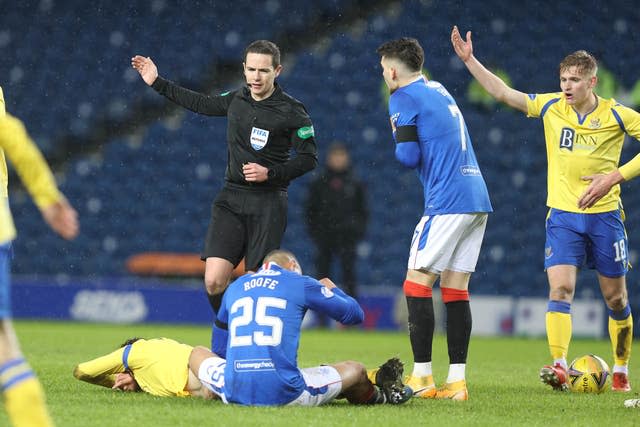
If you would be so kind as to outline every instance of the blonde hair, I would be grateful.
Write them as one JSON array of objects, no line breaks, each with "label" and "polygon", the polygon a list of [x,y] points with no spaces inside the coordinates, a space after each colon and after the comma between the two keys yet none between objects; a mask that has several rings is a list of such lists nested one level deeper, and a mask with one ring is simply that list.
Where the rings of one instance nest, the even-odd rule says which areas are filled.
[{"label": "blonde hair", "polygon": [[590,76],[595,76],[597,73],[597,62],[593,55],[584,50],[579,50],[565,57],[559,65],[559,71],[560,73],[572,67],[576,67],[576,71],[580,74]]}]

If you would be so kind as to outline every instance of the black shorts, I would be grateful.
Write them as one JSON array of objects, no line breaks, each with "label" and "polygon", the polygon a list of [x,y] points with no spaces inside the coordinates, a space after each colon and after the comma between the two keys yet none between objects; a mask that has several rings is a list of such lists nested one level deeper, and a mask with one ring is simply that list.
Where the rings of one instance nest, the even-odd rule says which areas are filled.
[{"label": "black shorts", "polygon": [[279,248],[286,228],[287,220],[287,193],[281,190],[259,191],[244,190],[224,187],[213,202],[211,220],[209,225],[202,255],[203,261],[210,257],[216,257],[228,260],[236,267],[244,256],[246,270],[256,270],[260,265],[264,257],[271,251]]}]

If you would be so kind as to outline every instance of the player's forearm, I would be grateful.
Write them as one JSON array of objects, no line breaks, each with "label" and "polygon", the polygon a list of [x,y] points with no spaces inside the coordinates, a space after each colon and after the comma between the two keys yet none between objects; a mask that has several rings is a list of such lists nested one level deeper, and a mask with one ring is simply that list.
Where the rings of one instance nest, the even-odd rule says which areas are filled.
[{"label": "player's forearm", "polygon": [[420,159],[421,155],[420,148],[417,142],[402,142],[396,144],[395,155],[396,159],[404,166],[408,168],[415,169],[420,163]]},{"label": "player's forearm", "polygon": [[73,374],[76,379],[96,385],[105,387],[110,388],[114,385],[115,381],[115,375],[111,374],[104,374],[92,375],[82,371],[80,365],[74,368]]},{"label": "player's forearm", "polygon": [[175,103],[194,112],[205,115],[217,116],[226,115],[226,107],[214,97],[205,95],[180,86],[170,81],[158,76],[152,85],[152,88],[165,97]]},{"label": "player's forearm", "polygon": [[626,181],[630,180],[640,175],[640,153],[633,158],[625,164],[618,169],[619,172],[622,178]]},{"label": "player's forearm", "polygon": [[364,319],[364,311],[357,301],[339,288],[336,287],[331,289],[337,300],[334,304],[334,311],[328,314],[334,319],[345,325],[354,325],[362,323]]},{"label": "player's forearm", "polygon": [[507,93],[510,88],[506,84],[503,80],[486,68],[472,55],[471,55],[465,64],[468,69],[473,76],[490,95],[499,101],[503,102],[507,102]]},{"label": "player's forearm", "polygon": [[28,135],[21,121],[11,116],[0,118],[0,145],[5,151],[8,157],[37,206],[41,209],[58,201],[63,197],[57,188],[52,172],[35,144]]},{"label": "player's forearm", "polygon": [[76,378],[83,381],[106,387],[112,387],[115,382],[115,374],[125,372],[125,369],[122,363],[122,357],[124,349],[121,348],[109,354],[86,362],[78,364],[75,368],[73,373]]},{"label": "player's forearm", "polygon": [[269,176],[269,182],[278,183],[286,183],[314,169],[318,163],[316,155],[309,153],[298,153],[298,155],[285,163],[268,168],[273,171]]}]

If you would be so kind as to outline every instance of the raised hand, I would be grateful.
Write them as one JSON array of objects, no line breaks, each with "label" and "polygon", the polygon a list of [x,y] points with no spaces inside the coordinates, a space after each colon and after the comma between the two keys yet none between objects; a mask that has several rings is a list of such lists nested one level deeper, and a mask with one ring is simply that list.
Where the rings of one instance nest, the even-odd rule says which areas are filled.
[{"label": "raised hand", "polygon": [[131,60],[131,64],[133,68],[137,70],[140,75],[147,85],[151,86],[154,83],[158,76],[158,71],[156,66],[152,60],[148,57],[144,57],[139,55],[135,55]]},{"label": "raised hand", "polygon": [[466,34],[466,41],[462,39],[462,38],[456,25],[452,30],[451,37],[451,41],[455,51],[462,61],[465,62],[471,57],[473,53],[473,49],[471,37],[471,33],[469,30]]}]

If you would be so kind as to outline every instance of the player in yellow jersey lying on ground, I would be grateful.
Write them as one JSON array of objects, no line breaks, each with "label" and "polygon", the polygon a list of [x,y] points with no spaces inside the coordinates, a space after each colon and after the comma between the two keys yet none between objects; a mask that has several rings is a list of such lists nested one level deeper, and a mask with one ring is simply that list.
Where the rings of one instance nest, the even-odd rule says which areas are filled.
[{"label": "player in yellow jersey lying on ground", "polygon": [[126,341],[119,349],[109,354],[80,364],[75,367],[73,374],[77,379],[101,386],[128,391],[143,391],[156,396],[195,396],[209,399],[215,396],[201,385],[201,381],[189,370],[189,358],[194,347],[166,338],[147,339],[135,338]]},{"label": "player in yellow jersey lying on ground", "polygon": [[[81,363],[74,368],[73,375],[78,379],[89,383],[122,391],[145,392],[155,396],[202,397],[206,399],[215,399],[219,397],[204,386],[192,371],[197,371],[203,358],[210,357],[218,358],[218,356],[202,346],[194,347],[166,338],[147,339],[133,338],[124,342],[120,348],[108,354],[86,362]],[[398,359],[392,358],[370,374],[371,380],[370,387],[382,387],[384,382],[402,377],[403,365]],[[382,396],[376,392],[367,397],[372,401],[363,403],[383,403]],[[401,403],[406,402],[412,393],[409,388]],[[349,366],[354,365],[354,362],[344,362],[345,369],[350,370]],[[196,367],[190,366],[190,361],[195,361]],[[360,382],[369,380],[365,377],[360,379]],[[349,376],[354,377],[355,373],[349,372]],[[350,378],[349,382],[354,382],[354,378]],[[354,388],[359,384],[352,384]]]},{"label": "player in yellow jersey lying on ground", "polygon": [[629,252],[620,195],[620,183],[640,176],[640,154],[619,168],[620,156],[626,133],[636,139],[640,137],[640,114],[610,99],[601,98],[595,92],[597,81],[597,63],[593,56],[582,49],[565,57],[559,65],[559,80],[561,92],[537,94],[526,94],[510,87],[483,66],[474,56],[470,31],[463,40],[455,26],[450,34],[454,50],[474,77],[494,98],[543,122],[548,164],[547,205],[550,209],[546,221],[545,265],[550,289],[546,320],[547,339],[553,362],[540,370],[540,380],[557,390],[567,390],[567,355],[572,332],[571,317],[571,304],[575,291],[578,268],[585,266],[596,270],[602,294],[608,308],[609,320],[608,324],[614,359],[612,391],[629,392],[628,370],[633,332],[633,323],[628,297],[625,277],[629,267],[628,256]]}]

